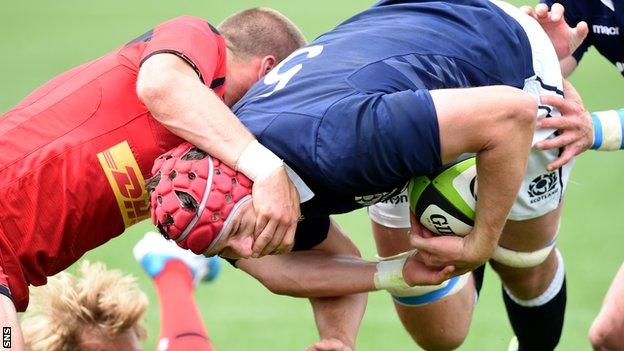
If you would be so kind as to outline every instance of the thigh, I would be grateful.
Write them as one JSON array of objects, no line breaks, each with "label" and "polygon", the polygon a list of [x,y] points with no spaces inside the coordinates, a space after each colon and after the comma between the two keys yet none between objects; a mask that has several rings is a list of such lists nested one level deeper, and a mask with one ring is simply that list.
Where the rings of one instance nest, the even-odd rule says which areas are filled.
[{"label": "thigh", "polygon": [[530,252],[542,249],[547,246],[555,240],[558,232],[563,203],[562,200],[555,209],[539,217],[520,221],[508,220],[503,230],[503,232],[499,241],[499,245],[508,249],[520,252]]}]

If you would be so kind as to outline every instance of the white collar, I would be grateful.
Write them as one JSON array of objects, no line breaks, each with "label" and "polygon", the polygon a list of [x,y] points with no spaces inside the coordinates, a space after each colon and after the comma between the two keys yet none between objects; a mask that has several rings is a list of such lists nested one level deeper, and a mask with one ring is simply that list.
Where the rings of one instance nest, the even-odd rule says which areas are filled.
[{"label": "white collar", "polygon": [[615,11],[613,0],[601,0],[602,3],[612,11]]},{"label": "white collar", "polygon": [[303,203],[313,198],[315,194],[312,191],[298,175],[287,165],[285,165],[286,170],[289,177],[296,189],[298,190],[300,199],[300,203]]}]

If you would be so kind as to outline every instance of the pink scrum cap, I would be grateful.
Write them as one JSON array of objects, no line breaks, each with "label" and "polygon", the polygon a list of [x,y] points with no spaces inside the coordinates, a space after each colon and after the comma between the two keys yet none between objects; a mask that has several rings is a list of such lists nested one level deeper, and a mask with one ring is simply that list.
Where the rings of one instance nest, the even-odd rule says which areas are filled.
[{"label": "pink scrum cap", "polygon": [[175,241],[181,247],[197,254],[201,254],[212,248],[239,207],[251,198],[252,182],[241,173],[236,171],[189,143],[186,142],[157,158],[152,169],[153,176],[146,185],[150,193],[152,222],[156,225],[162,234]]}]

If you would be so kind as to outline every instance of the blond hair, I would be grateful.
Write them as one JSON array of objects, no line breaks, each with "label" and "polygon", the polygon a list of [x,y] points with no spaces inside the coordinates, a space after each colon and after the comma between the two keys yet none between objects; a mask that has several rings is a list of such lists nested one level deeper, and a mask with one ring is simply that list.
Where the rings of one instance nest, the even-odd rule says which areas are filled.
[{"label": "blond hair", "polygon": [[279,63],[294,51],[306,44],[306,39],[296,25],[278,11],[268,8],[259,7],[245,10],[238,12],[224,20],[217,28],[226,41],[227,47],[237,56],[243,58],[263,57],[269,55],[273,55]]},{"label": "blond hair", "polygon": [[113,339],[130,330],[135,331],[139,337],[146,338],[146,332],[143,321],[148,301],[146,296],[138,287],[134,278],[117,270],[108,270],[104,264],[84,261],[80,267],[78,276],[63,272],[49,279],[47,286],[36,288],[32,295],[32,302],[28,312],[21,322],[27,348],[31,351],[60,351],[79,350],[84,333],[106,338]]}]

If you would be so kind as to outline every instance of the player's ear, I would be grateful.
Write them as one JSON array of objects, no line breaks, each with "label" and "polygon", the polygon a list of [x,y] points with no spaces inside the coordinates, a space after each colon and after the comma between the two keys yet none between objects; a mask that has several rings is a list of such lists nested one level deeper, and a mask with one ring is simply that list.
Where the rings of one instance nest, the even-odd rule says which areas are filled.
[{"label": "player's ear", "polygon": [[258,70],[258,80],[262,78],[272,70],[277,65],[277,61],[275,57],[271,55],[267,55],[269,56],[264,56],[261,60],[259,69]]}]

